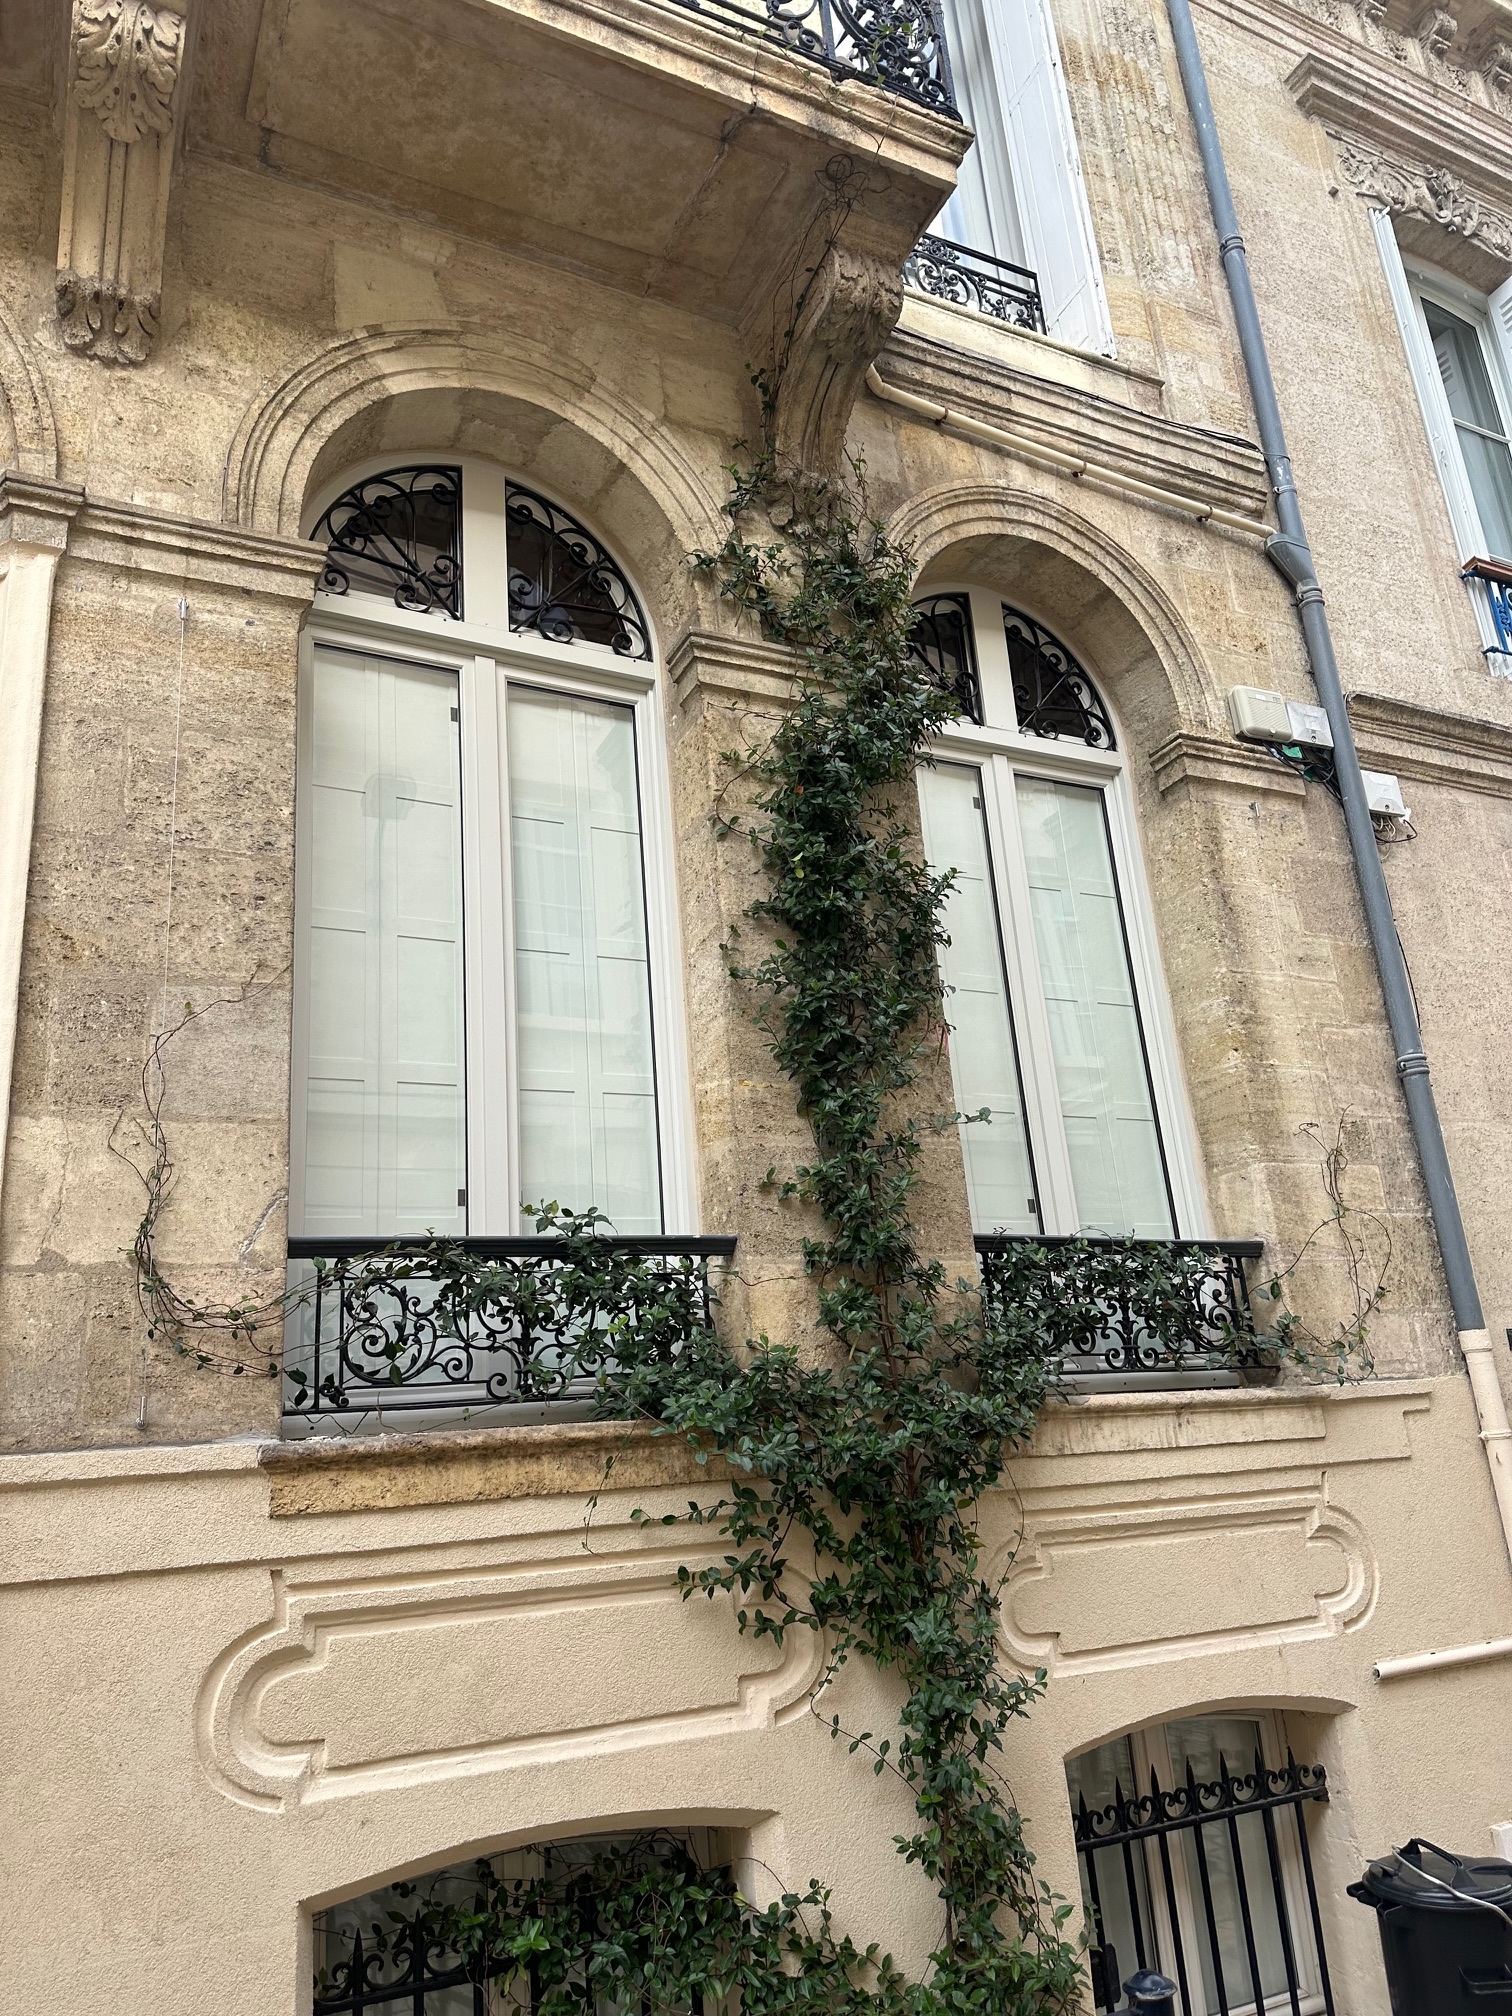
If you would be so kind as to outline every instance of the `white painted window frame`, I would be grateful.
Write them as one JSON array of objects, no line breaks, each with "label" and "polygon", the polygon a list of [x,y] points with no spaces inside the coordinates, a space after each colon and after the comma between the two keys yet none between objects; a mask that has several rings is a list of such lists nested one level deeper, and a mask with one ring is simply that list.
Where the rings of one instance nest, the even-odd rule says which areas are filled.
[{"label": "white painted window frame", "polygon": [[[1120,746],[1110,751],[1018,731],[1001,591],[955,582],[929,585],[928,595],[965,595],[969,600],[986,727],[959,719],[935,738],[932,751],[942,761],[974,764],[981,770],[988,840],[1042,1230],[1051,1235],[1079,1232],[1046,1006],[1040,980],[1026,865],[1013,793],[1015,776],[1034,776],[1089,786],[1102,791],[1143,1037],[1178,1238],[1212,1237],[1198,1142],[1179,1060],[1174,1018],[1162,969],[1123,737],[1101,681],[1097,683]],[[1053,622],[1033,608],[1023,608],[1051,630]]]},{"label": "white painted window frame", "polygon": [[[1147,1792],[1152,1765],[1166,1790],[1179,1783],[1165,1730],[1173,1722],[1206,1720],[1215,1715],[1256,1721],[1260,1728],[1262,1757],[1267,1769],[1280,1769],[1287,1763],[1288,1747],[1280,1716],[1275,1711],[1239,1703],[1206,1712],[1200,1709],[1107,1736],[1085,1750],[1094,1750],[1125,1736],[1130,1743],[1137,1785],[1131,1789],[1136,1796]],[[1299,1977],[1313,1986],[1299,1995],[1301,2016],[1318,2016],[1325,2006],[1300,1854],[1289,1828],[1277,1830],[1278,1855]],[[1172,1850],[1173,1886],[1177,1891],[1183,1952],[1187,1955],[1188,1977],[1195,1992],[1201,1979],[1197,1959],[1201,1939],[1202,1906],[1187,1877],[1186,1858]],[[1155,1917],[1155,1932],[1163,1960],[1174,1950],[1155,1841],[1144,1843],[1147,1889]],[[1286,1991],[1265,1999],[1259,2016],[1276,2016],[1292,2007]],[[1256,2016],[1254,2002],[1231,2003],[1231,2016]],[[1250,1758],[1226,1760],[1238,1776],[1252,1768]]]},{"label": "white painted window frame", "polygon": [[[1029,266],[1038,277],[1049,335],[1072,346],[1112,356],[1115,345],[1100,260],[1049,0],[958,0],[963,14],[950,49],[956,88],[976,130],[989,242],[971,248]],[[960,232],[970,241],[976,192],[967,188],[957,208]],[[948,237],[951,207],[948,203],[939,227]]]},{"label": "white painted window frame", "polygon": [[[1374,208],[1369,213],[1418,402],[1441,483],[1460,563],[1490,555],[1420,303],[1426,295],[1470,323],[1480,336],[1493,390],[1512,433],[1512,281],[1487,298],[1424,262],[1404,263],[1389,212]],[[1505,677],[1512,673],[1508,661],[1493,650],[1498,640],[1483,584],[1474,580],[1465,582],[1491,671]]]},{"label": "white painted window frame", "polygon": [[[468,1234],[504,1237],[535,1230],[523,1220],[519,1202],[512,879],[508,809],[507,687],[514,685],[626,706],[633,709],[646,913],[664,1232],[671,1236],[697,1233],[697,1191],[670,789],[661,702],[661,660],[650,615],[644,611],[653,656],[635,661],[589,643],[556,644],[509,628],[504,503],[509,471],[483,459],[444,451],[416,450],[365,459],[320,493],[306,519],[311,525],[342,492],[367,477],[420,463],[460,468],[462,475],[463,618],[404,611],[380,593],[317,591],[301,640],[298,751],[307,750],[314,651],[320,645],[359,650],[457,674],[462,792]],[[304,1104],[297,1091],[291,1102],[290,1227],[297,1232],[303,1223]],[[306,887],[310,854],[307,793],[297,780],[295,835],[296,933],[308,911]],[[306,959],[295,958],[292,1087],[302,1087],[307,1071]],[[573,513],[599,538],[598,529],[573,506]]]}]

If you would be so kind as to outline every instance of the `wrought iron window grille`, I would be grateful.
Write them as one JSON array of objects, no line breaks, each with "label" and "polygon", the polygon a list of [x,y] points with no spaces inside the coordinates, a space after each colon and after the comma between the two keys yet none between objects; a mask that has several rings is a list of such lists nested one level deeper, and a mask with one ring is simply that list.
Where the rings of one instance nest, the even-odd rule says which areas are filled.
[{"label": "wrought iron window grille", "polygon": [[975,652],[969,597],[964,594],[940,594],[913,604],[914,619],[910,632],[911,653],[927,670],[932,682],[957,698],[962,716],[980,726],[984,721],[981,688]]},{"label": "wrought iron window grille", "polygon": [[[598,1901],[615,1872],[637,1873],[656,1866],[702,1874],[708,1866],[688,1838],[658,1829],[635,1835],[598,1837],[548,1844],[449,1869],[415,1883],[400,1884],[316,1918],[317,1950],[323,1959],[316,1972],[313,2016],[369,2016],[369,2012],[398,2012],[398,2016],[461,2016],[466,1990],[471,1990],[469,2016],[527,2016],[542,2003],[540,1967],[533,1955],[523,1963],[513,1954],[464,1964],[428,1930],[427,1905],[443,1900],[480,1913],[501,1893],[517,1900],[542,1891],[569,1902],[589,1938],[604,1928]],[[553,1982],[554,2000],[587,1987],[575,1970]],[[641,2016],[679,2016],[646,2000],[639,2005]],[[610,2011],[614,2003],[582,1994],[582,2007]],[[535,1877],[509,1872],[534,1862]],[[348,1922],[360,1912],[368,1913],[365,1937],[363,1921]],[[709,1842],[709,1829],[692,1832]]]},{"label": "wrought iron window grille", "polygon": [[287,1322],[283,1366],[284,1418],[290,1423],[352,1420],[364,1416],[592,1400],[602,1373],[613,1364],[613,1324],[655,1325],[670,1351],[710,1324],[712,1309],[709,1262],[734,1256],[734,1236],[603,1238],[603,1249],[643,1262],[613,1303],[604,1300],[559,1238],[289,1239],[288,1252],[297,1302]]},{"label": "wrought iron window grille", "polygon": [[[1152,1769],[1149,1791],[1141,1796],[1116,1784],[1113,1804],[1093,1810],[1081,1799],[1073,1819],[1091,1920],[1088,1965],[1097,2009],[1108,2013],[1118,2007],[1120,1976],[1130,1957],[1118,1955],[1106,1941],[1105,1883],[1110,1880],[1123,1895],[1138,1967],[1157,1966],[1177,1978],[1180,2016],[1209,2016],[1204,1979],[1215,1988],[1220,2016],[1247,2005],[1256,2011],[1281,2007],[1301,2016],[1303,2001],[1335,2014],[1304,1808],[1329,1798],[1324,1767],[1298,1764],[1289,1751],[1285,1766],[1268,1770],[1259,1754],[1250,1773],[1232,1774],[1220,1755],[1220,1778],[1199,1784],[1188,1767],[1185,1783],[1166,1790]],[[1290,1811],[1317,1970],[1317,1990],[1304,1985],[1304,1967],[1287,1891],[1282,1828]],[[1205,1950],[1195,1970],[1187,1953],[1171,1843],[1189,1835],[1196,1876],[1197,1934]],[[1244,1953],[1244,1978],[1226,1979],[1220,1921],[1227,1899],[1215,1900],[1215,1861],[1220,1859],[1233,1880]],[[1285,1992],[1264,1987],[1259,1949],[1266,1932],[1273,1932],[1285,1975]],[[1241,1827],[1248,1815],[1258,1820],[1263,1840],[1263,1878],[1258,1901],[1251,1898],[1251,1881],[1259,1856],[1252,1832],[1248,1874]]]},{"label": "wrought iron window grille", "polygon": [[513,631],[534,633],[553,643],[569,644],[581,641],[602,645],[627,658],[646,660],[652,656],[649,632],[639,603],[622,570],[595,536],[559,506],[520,485],[510,482],[506,488],[509,618]]},{"label": "wrought iron window grille", "polygon": [[1047,1235],[992,1234],[975,1237],[985,1312],[1021,1321],[1026,1315],[1040,1336],[1047,1358],[1064,1378],[1227,1371],[1273,1377],[1274,1359],[1256,1330],[1244,1264],[1264,1253],[1262,1241],[1163,1241]]},{"label": "wrought iron window grille", "polygon": [[1047,332],[1041,295],[1036,272],[939,236],[927,234],[919,240],[903,269],[905,283],[922,294],[956,305],[971,308],[1011,326],[1043,334]]},{"label": "wrought iron window grille", "polygon": [[958,120],[946,43],[935,0],[677,0],[681,4],[737,30],[755,35],[826,67],[839,77],[854,77],[951,119]]},{"label": "wrought iron window grille", "polygon": [[1069,649],[1033,618],[1004,604],[1002,611],[1011,669],[1013,693],[1020,732],[1045,738],[1078,740],[1093,749],[1114,750],[1117,745],[1109,713],[1092,678]]},{"label": "wrought iron window grille", "polygon": [[340,596],[357,590],[390,595],[399,609],[458,618],[462,615],[461,470],[447,465],[420,465],[391,470],[354,484],[330,505],[312,529],[311,541],[327,543],[327,556],[319,587]]}]

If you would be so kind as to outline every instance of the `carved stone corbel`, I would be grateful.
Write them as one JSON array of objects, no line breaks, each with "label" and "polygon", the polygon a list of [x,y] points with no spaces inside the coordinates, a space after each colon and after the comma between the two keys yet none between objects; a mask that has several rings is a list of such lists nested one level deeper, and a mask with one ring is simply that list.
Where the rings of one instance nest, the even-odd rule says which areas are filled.
[{"label": "carved stone corbel", "polygon": [[1484,44],[1478,53],[1478,69],[1494,102],[1499,101],[1512,92],[1512,43],[1500,38],[1495,38]]},{"label": "carved stone corbel", "polygon": [[1420,18],[1416,28],[1416,36],[1428,64],[1447,64],[1458,33],[1458,20],[1442,8],[1430,7]]},{"label": "carved stone corbel", "polygon": [[138,364],[147,358],[157,333],[166,218],[185,37],[184,14],[140,0],[74,0],[66,107],[65,154],[56,292],[63,339],[70,348],[108,363]]},{"label": "carved stone corbel", "polygon": [[781,460],[819,478],[832,475],[839,464],[848,423],[867,371],[899,320],[903,294],[901,270],[884,258],[835,244],[828,248],[803,294],[791,334],[786,338],[775,377],[775,443]]}]

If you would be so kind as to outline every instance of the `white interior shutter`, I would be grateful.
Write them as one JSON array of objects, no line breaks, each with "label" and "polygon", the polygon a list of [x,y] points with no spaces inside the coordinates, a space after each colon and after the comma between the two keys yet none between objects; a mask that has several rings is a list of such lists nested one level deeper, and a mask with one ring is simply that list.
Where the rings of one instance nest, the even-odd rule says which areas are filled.
[{"label": "white interior shutter", "polygon": [[650,977],[633,718],[631,709],[516,688],[508,700],[509,781],[516,959],[516,1045],[522,1204],[600,1209],[622,1235],[658,1233],[662,1224]]},{"label": "white interior shutter", "polygon": [[1101,793],[1095,789],[1020,775],[1016,790],[1041,983],[1049,1020],[1056,1084],[1073,1179],[1079,1228],[1090,1233],[1169,1239],[1175,1232],[1161,1142]]},{"label": "white interior shutter", "polygon": [[983,0],[942,0],[942,13],[957,109],[977,138],[958,171],[957,186],[930,228],[933,232],[966,246],[1023,267],[1031,263],[1023,232],[1006,129]]},{"label": "white interior shutter", "polygon": [[[1403,264],[1389,213],[1373,208],[1369,213],[1416,393],[1451,519],[1457,551],[1462,560],[1474,556],[1480,543],[1480,523],[1453,427],[1442,376]],[[1493,321],[1499,332],[1504,326],[1503,319],[1493,312]],[[1505,287],[1497,295],[1507,295]]]},{"label": "white interior shutter", "polygon": [[465,1123],[460,789],[456,675],[345,652],[317,648],[313,660],[309,743],[304,759],[306,873],[300,948],[304,965],[302,1230],[307,1234],[465,1233]]},{"label": "white interior shutter", "polygon": [[1037,1233],[1041,1229],[1021,1094],[1019,1067],[988,844],[981,771],[965,765],[941,763],[918,772],[925,855],[935,871],[956,870],[943,918],[950,941],[940,951],[941,977],[950,992],[944,1010],[951,1028],[950,1055],[954,1096],[961,1113],[990,1112],[990,1120],[962,1124],[961,1135],[973,1229],[979,1232]]},{"label": "white interior shutter", "polygon": [[1053,23],[1046,0],[989,0],[984,16],[997,88],[997,107],[1008,150],[1028,263],[1038,275],[1050,335],[1068,343],[1112,354],[1112,331]]}]

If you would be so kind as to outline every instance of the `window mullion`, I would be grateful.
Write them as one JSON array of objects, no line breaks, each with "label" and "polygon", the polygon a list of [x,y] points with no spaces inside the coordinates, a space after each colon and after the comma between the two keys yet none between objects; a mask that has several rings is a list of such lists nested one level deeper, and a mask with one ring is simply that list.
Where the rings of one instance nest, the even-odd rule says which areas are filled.
[{"label": "window mullion", "polygon": [[513,1022],[510,998],[512,904],[510,898],[502,682],[496,661],[480,655],[462,666],[459,683],[463,734],[463,878],[466,973],[466,1022],[468,1146],[468,1229],[474,1235],[510,1235],[516,1230],[517,1200],[514,1193],[512,1106],[509,1083]]},{"label": "window mullion", "polygon": [[995,591],[969,590],[978,673],[982,690],[984,724],[990,728],[1013,731],[1018,727],[1012,686],[1012,674],[1001,611],[1001,598]]},{"label": "window mullion", "polygon": [[994,872],[1004,936],[1010,994],[1021,1039],[1020,1070],[1043,1229],[1050,1234],[1076,1231],[1077,1217],[1071,1167],[1054,1067],[1050,1028],[1035,939],[1028,876],[1017,815],[1014,774],[1008,759],[998,754],[983,766]]}]

